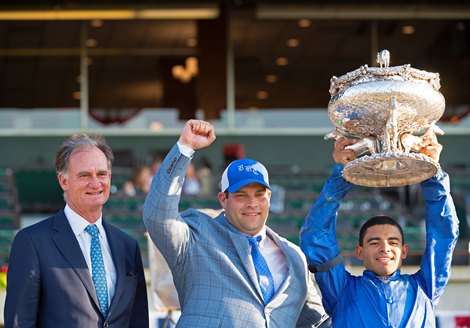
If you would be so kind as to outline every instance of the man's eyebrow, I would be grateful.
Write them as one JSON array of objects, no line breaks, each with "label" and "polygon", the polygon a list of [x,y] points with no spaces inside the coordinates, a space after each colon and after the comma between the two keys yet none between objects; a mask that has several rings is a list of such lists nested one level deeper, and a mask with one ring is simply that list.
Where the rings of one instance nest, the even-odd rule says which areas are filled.
[{"label": "man's eyebrow", "polygon": [[378,237],[372,237],[368,239],[367,238],[367,243],[371,242],[372,241],[379,241],[382,239]]},{"label": "man's eyebrow", "polygon": [[77,175],[80,175],[89,174],[89,172],[85,170],[83,170],[78,172],[77,171]]},{"label": "man's eyebrow", "polygon": [[[368,239],[367,238],[367,243],[371,242],[372,241],[379,241],[382,239],[378,237],[372,237]],[[389,240],[401,241],[402,240],[398,237],[390,237],[386,239]]]}]

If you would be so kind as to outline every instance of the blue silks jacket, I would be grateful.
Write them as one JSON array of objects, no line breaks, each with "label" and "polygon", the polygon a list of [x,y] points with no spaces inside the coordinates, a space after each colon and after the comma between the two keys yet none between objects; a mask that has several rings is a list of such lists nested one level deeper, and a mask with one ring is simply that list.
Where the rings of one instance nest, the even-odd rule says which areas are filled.
[{"label": "blue silks jacket", "polygon": [[333,327],[375,327],[436,327],[434,309],[450,277],[452,255],[458,236],[458,220],[451,195],[448,175],[441,170],[433,177],[421,183],[422,191],[426,209],[426,247],[419,270],[413,274],[401,274],[400,269],[394,273],[387,284],[382,283],[372,271],[365,270],[362,276],[354,276],[347,271],[343,262],[338,260],[340,253],[336,237],[336,222],[340,201],[344,198],[351,186],[341,175],[343,165],[336,164],[320,195],[308,215],[301,229],[300,236],[300,245],[307,258],[309,266],[317,266],[325,270],[314,274],[322,294],[324,307],[333,320]]}]

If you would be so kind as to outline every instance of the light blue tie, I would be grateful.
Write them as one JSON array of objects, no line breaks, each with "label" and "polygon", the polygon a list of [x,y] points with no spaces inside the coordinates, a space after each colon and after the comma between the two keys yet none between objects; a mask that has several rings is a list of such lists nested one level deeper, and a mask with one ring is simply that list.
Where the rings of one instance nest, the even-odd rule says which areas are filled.
[{"label": "light blue tie", "polygon": [[108,310],[108,292],[106,278],[106,274],[101,249],[99,237],[99,231],[96,225],[88,225],[85,230],[91,235],[91,243],[90,254],[92,270],[92,277],[102,314],[106,319]]},{"label": "light blue tie", "polygon": [[274,282],[273,278],[266,261],[259,249],[258,243],[261,239],[261,235],[256,237],[248,236],[249,242],[252,248],[251,253],[255,268],[258,276],[258,280],[265,304],[267,304],[274,295]]}]

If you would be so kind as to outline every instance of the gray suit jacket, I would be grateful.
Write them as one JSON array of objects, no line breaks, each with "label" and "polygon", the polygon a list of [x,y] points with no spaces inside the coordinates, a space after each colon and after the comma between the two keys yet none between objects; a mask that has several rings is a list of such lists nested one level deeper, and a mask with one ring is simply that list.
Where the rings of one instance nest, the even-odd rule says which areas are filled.
[{"label": "gray suit jacket", "polygon": [[139,246],[136,241],[116,227],[103,221],[117,274],[117,279],[114,296],[110,305],[108,317],[104,318],[100,311],[90,272],[77,240],[62,210],[54,216],[21,230],[16,236],[11,249],[8,272],[7,294],[4,312],[5,328],[22,327],[75,327],[79,328],[108,327],[149,327],[149,322],[146,286]]},{"label": "gray suit jacket", "polygon": [[199,211],[191,209],[179,215],[178,207],[183,179],[190,160],[181,154],[176,145],[168,154],[159,170],[144,204],[144,221],[152,239],[166,260],[172,272],[181,307],[181,316],[176,327],[223,327],[232,328],[277,327],[281,328],[296,327],[312,327],[323,322],[327,326],[329,321],[311,280],[304,255],[297,246],[284,239],[268,228],[266,233],[280,248],[285,255],[288,268],[287,277],[268,304],[264,305],[251,256],[250,247],[247,238],[227,221],[223,213],[214,219]]}]

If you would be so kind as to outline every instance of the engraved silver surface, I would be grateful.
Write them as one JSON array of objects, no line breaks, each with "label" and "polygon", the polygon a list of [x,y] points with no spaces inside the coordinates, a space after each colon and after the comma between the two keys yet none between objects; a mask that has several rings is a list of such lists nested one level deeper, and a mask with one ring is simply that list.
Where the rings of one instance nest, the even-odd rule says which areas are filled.
[{"label": "engraved silver surface", "polygon": [[324,137],[338,139],[342,136],[358,139],[357,144],[348,147],[354,150],[358,158],[345,166],[343,173],[344,178],[355,184],[373,187],[409,185],[420,182],[434,175],[439,168],[439,164],[428,156],[417,153],[423,134],[443,133],[435,124],[444,113],[445,99],[439,91],[440,87],[439,74],[415,69],[407,65],[388,67],[389,52],[385,50],[377,54],[377,60],[382,67],[369,67],[365,65],[340,77],[333,76],[330,82],[331,99],[328,105],[328,115],[335,129]]}]

